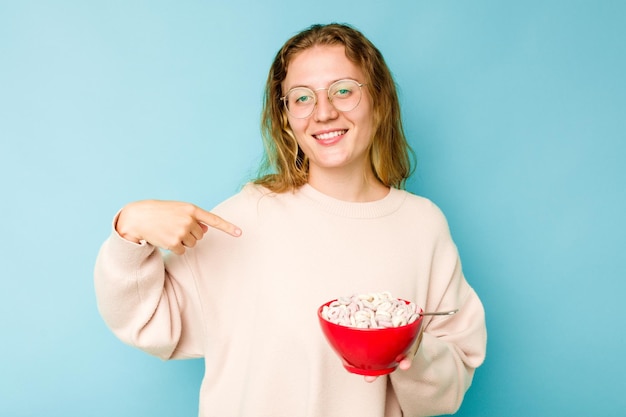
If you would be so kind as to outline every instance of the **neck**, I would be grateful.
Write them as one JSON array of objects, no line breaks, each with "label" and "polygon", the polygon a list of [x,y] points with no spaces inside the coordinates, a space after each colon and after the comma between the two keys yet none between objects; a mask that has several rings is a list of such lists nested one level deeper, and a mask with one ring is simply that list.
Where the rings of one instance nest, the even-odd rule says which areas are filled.
[{"label": "neck", "polygon": [[309,178],[308,182],[312,187],[329,196],[343,201],[356,202],[367,202],[379,200],[385,197],[389,191],[389,187],[384,185],[370,172],[364,175],[342,175],[341,173],[325,171],[321,172],[314,172],[309,172]]}]

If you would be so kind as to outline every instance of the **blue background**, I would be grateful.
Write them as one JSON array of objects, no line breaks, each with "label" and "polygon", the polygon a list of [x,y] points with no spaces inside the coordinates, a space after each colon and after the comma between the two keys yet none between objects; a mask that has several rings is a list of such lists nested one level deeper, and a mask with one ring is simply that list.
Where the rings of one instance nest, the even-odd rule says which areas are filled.
[{"label": "blue background", "polygon": [[289,36],[314,22],[347,21],[362,30],[382,50],[399,84],[407,133],[420,161],[408,188],[435,201],[446,213],[469,280],[485,302],[489,333],[488,356],[462,406],[459,416],[619,416],[625,411],[626,342],[624,320],[626,228],[626,168],[626,1],[445,1],[318,1],[314,2],[244,1],[4,1],[0,2],[0,175],[1,187],[0,251],[2,258],[0,301],[0,416],[195,416],[203,364],[199,360],[163,362],[122,344],[106,328],[97,312],[92,281],[93,262],[117,209],[131,200],[150,198],[188,200],[208,209],[233,193],[253,174],[261,153],[258,122],[263,84],[273,55]]}]

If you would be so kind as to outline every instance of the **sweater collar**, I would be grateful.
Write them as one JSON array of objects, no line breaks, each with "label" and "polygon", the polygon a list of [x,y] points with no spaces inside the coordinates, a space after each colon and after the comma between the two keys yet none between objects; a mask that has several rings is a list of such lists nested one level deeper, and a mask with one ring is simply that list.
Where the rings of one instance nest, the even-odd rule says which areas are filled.
[{"label": "sweater collar", "polygon": [[363,219],[383,217],[397,211],[405,200],[407,195],[406,191],[401,190],[391,187],[388,194],[379,200],[368,202],[348,202],[331,197],[319,191],[307,183],[300,188],[297,193],[321,209],[332,214],[343,217]]}]

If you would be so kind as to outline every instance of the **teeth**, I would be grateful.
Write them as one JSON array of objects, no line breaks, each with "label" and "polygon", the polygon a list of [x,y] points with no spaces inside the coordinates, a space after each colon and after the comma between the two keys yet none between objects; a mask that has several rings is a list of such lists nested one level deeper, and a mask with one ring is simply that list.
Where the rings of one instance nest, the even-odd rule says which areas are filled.
[{"label": "teeth", "polygon": [[345,130],[341,130],[339,131],[335,131],[322,134],[318,135],[315,135],[315,138],[319,140],[326,140],[345,134],[346,131]]}]

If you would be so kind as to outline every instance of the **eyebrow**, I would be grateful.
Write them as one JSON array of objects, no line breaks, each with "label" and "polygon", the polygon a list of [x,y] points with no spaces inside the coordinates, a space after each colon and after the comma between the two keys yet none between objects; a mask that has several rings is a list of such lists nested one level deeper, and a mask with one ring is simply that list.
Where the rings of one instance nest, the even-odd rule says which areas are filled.
[{"label": "eyebrow", "polygon": [[[317,91],[318,89],[307,85],[296,85],[286,89],[285,93],[296,88],[305,88],[309,89],[313,91]],[[351,77],[342,77],[331,81],[328,85],[329,86],[339,81],[346,80],[352,80],[358,82],[356,83],[360,83],[361,82],[356,79]],[[329,87],[327,87],[320,87],[319,89],[325,89]]]}]

